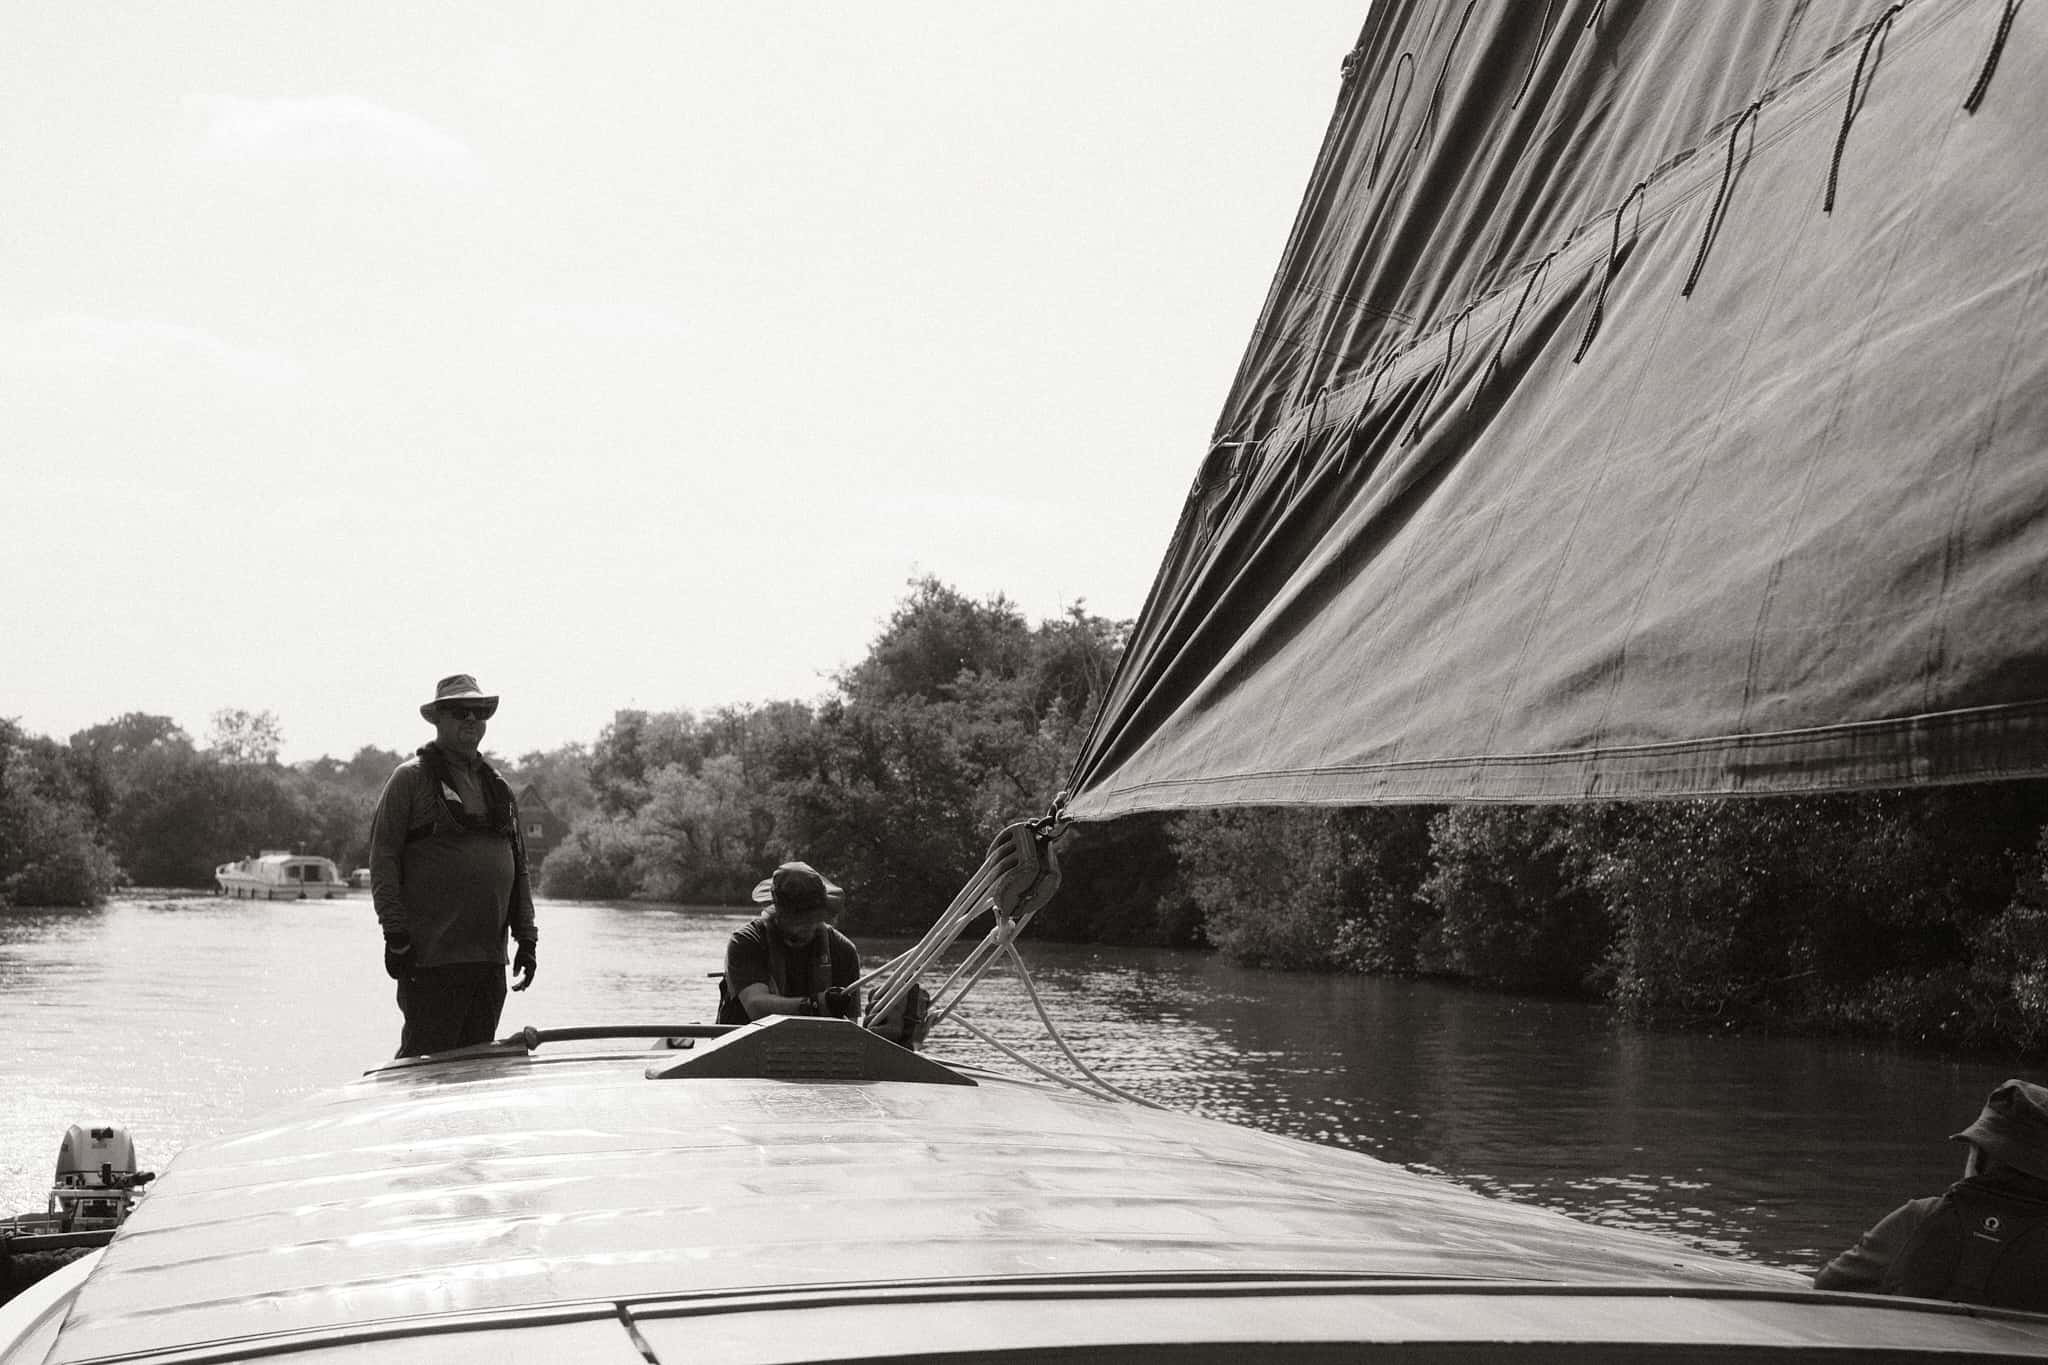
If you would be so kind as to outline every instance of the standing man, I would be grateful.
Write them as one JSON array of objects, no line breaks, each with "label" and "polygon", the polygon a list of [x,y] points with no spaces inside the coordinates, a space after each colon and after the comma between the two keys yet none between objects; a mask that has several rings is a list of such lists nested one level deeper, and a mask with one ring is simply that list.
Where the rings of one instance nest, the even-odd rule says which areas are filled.
[{"label": "standing man", "polygon": [[772,1014],[819,1015],[856,1019],[859,1009],[859,957],[854,943],[830,924],[844,904],[844,893],[805,862],[787,862],[754,887],[752,898],[765,912],[736,931],[729,939],[718,1023],[743,1024]]},{"label": "standing man", "polygon": [[1951,1139],[1969,1144],[1964,1178],[1941,1195],[1912,1200],[1883,1219],[1815,1275],[1815,1288],[1898,1294],[2037,1311],[2048,1310],[2048,1088],[2015,1078],[1995,1088],[1975,1122]]},{"label": "standing man", "polygon": [[508,929],[518,946],[513,961],[516,991],[529,986],[537,970],[537,929],[516,805],[508,785],[480,755],[479,746],[500,698],[482,693],[473,675],[443,677],[419,713],[435,727],[436,738],[393,770],[372,817],[370,866],[373,901],[384,940],[384,969],[396,981],[403,1026],[397,1057],[415,1056],[493,1040],[506,995],[505,948]]}]

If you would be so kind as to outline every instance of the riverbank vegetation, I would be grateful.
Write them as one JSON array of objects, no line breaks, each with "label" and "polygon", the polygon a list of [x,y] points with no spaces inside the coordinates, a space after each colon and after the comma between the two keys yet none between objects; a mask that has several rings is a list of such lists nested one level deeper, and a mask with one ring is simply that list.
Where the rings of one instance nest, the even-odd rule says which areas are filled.
[{"label": "riverbank vegetation", "polygon": [[[1140,816],[1072,830],[1061,846],[1065,884],[1032,932],[1069,940],[1212,947],[1244,962],[1286,969],[1438,977],[1491,987],[1602,998],[1633,1019],[1699,1028],[1775,1027],[1972,1048],[2040,1049],[2048,1032],[2048,783],[2012,783],[1914,793],[1582,806],[1252,810]],[[804,856],[848,887],[855,933],[920,933],[971,873],[987,841],[1005,822],[1040,814],[1059,787],[1123,645],[1127,626],[1073,608],[1034,626],[1006,599],[974,600],[931,578],[914,583],[861,661],[823,698],[697,712],[621,710],[592,742],[493,760],[519,790],[531,784],[570,828],[539,868],[540,892],[552,897],[736,904],[776,861]],[[167,717],[128,714],[55,742],[0,719],[0,904],[90,903],[120,884],[210,887],[215,864],[271,846],[323,854],[350,868],[366,861],[369,812],[400,751],[367,746],[348,759],[281,765],[274,717],[230,709],[196,742]]]}]

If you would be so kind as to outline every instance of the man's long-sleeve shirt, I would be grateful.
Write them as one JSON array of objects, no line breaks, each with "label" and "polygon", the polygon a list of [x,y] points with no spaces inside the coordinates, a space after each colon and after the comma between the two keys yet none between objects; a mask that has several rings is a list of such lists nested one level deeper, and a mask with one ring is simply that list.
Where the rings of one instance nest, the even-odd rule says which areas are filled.
[{"label": "man's long-sleeve shirt", "polygon": [[[411,936],[415,965],[422,968],[463,963],[504,963],[506,932],[525,945],[537,942],[537,930],[516,805],[506,790],[509,820],[505,830],[469,828],[457,815],[467,807],[462,793],[436,782],[426,763],[417,755],[401,764],[388,780],[372,821],[370,865],[373,901],[382,930],[387,934],[402,930]],[[484,794],[503,781],[479,760],[472,821],[483,814]],[[451,777],[459,770],[450,762]]]}]

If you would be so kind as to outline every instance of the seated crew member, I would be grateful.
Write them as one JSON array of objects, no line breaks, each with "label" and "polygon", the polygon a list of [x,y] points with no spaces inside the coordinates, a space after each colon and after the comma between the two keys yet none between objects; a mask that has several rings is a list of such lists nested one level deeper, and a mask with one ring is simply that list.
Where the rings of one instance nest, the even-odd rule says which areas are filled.
[{"label": "seated crew member", "polygon": [[1878,1292],[2039,1311],[2048,1310],[2048,1087],[2010,1079],[1993,1090],[1977,1120],[1951,1139],[1970,1144],[1963,1179],[1941,1195],[1912,1200],[1886,1217],[1814,1276],[1816,1289]]},{"label": "seated crew member", "polygon": [[765,907],[762,914],[733,933],[728,944],[718,1023],[746,1023],[773,1014],[818,1015],[857,1019],[860,998],[854,984],[859,975],[858,951],[852,941],[831,926],[844,902],[844,893],[805,862],[788,862],[753,888],[752,901]]}]

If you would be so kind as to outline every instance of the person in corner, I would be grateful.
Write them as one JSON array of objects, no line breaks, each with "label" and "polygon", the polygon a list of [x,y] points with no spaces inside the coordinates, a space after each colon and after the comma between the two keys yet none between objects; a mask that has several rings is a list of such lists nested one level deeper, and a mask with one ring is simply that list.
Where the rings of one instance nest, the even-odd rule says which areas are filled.
[{"label": "person in corner", "polygon": [[1816,1289],[1877,1292],[2038,1311],[2048,1310],[2048,1088],[2022,1080],[2008,1080],[1993,1090],[1977,1120],[1951,1139],[1968,1143],[1964,1178],[1940,1195],[1912,1200],[1887,1216],[1814,1276]]},{"label": "person in corner", "polygon": [[403,1021],[398,1057],[416,1056],[493,1040],[506,997],[505,960],[507,935],[517,942],[512,990],[526,990],[537,972],[537,929],[516,803],[507,784],[478,751],[500,698],[482,693],[474,677],[460,673],[443,679],[419,714],[435,727],[435,739],[397,767],[383,789],[372,820],[370,866],[372,898],[384,941],[384,968],[394,980]]},{"label": "person in corner", "polygon": [[717,1023],[742,1024],[771,1015],[826,1015],[855,1020],[859,1012],[859,962],[857,946],[831,924],[844,905],[844,893],[805,862],[786,862],[754,888],[751,899],[765,910],[732,934],[728,943]]}]

